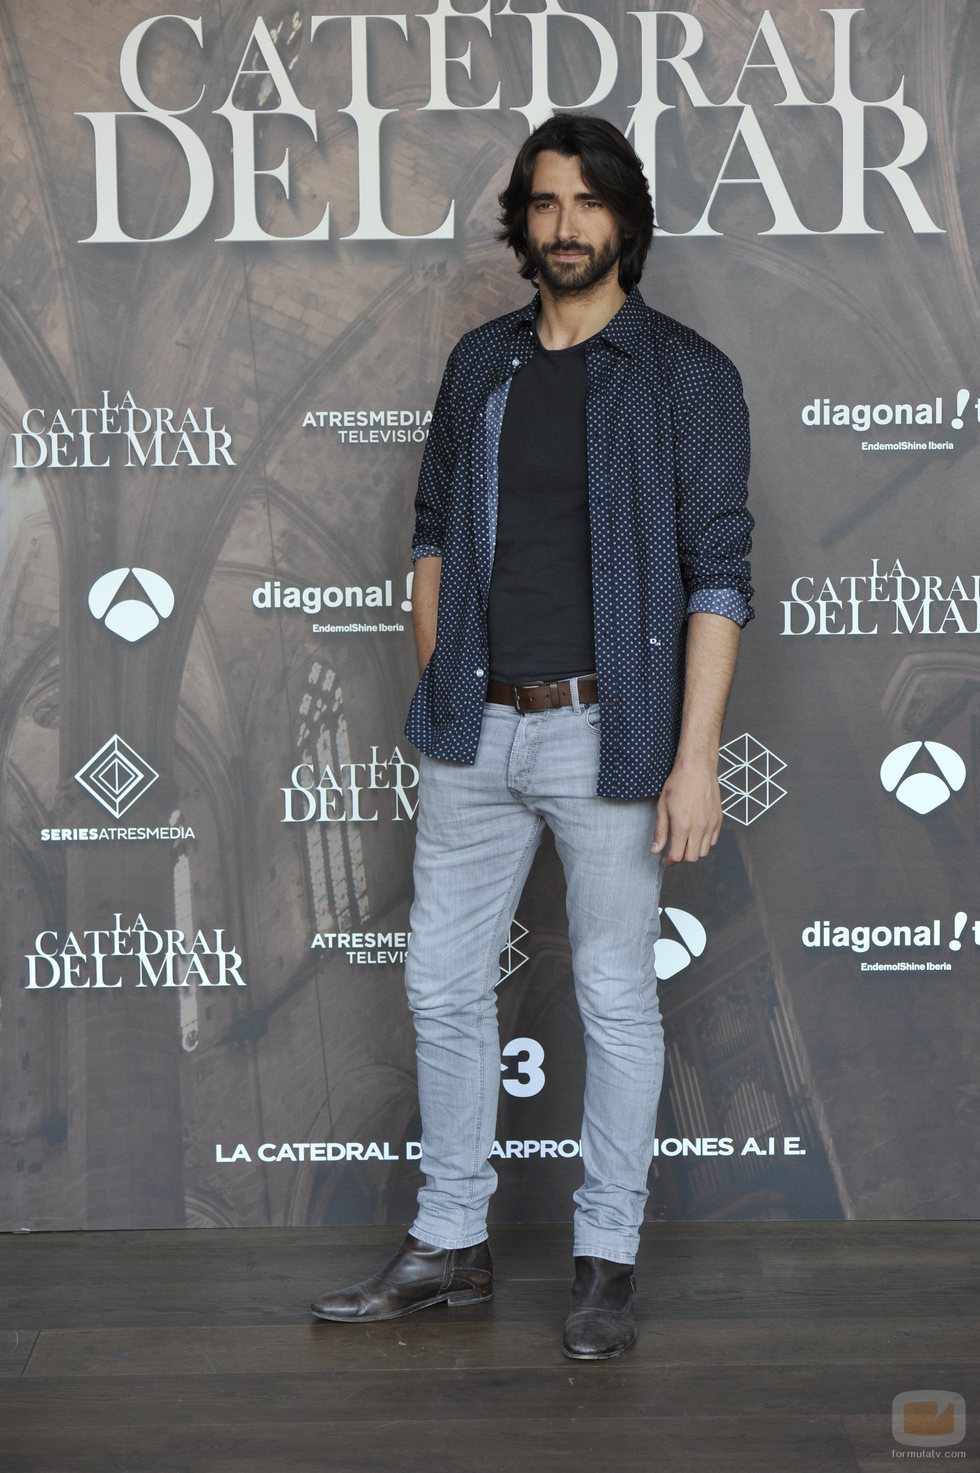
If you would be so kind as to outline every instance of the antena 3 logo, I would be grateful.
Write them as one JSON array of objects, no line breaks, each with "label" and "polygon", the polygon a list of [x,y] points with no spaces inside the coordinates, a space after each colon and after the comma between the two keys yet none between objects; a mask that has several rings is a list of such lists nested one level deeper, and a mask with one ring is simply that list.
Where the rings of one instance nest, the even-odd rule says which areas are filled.
[{"label": "antena 3 logo", "polygon": [[[89,591],[88,604],[91,614],[115,635],[133,644],[144,638],[172,613],[175,601],[172,586],[162,577],[147,568],[116,568],[98,578]],[[144,597],[119,598],[120,594],[130,575]]]},{"label": "antena 3 logo", "polygon": [[12,434],[14,470],[101,469],[111,467],[116,450],[125,468],[168,468],[195,469],[223,465],[234,466],[231,436],[224,425],[215,425],[213,405],[181,411],[164,406],[143,407],[129,391],[114,405],[105,389],[98,406],[78,406],[50,411],[37,407],[28,408],[22,416],[21,430]]},{"label": "antena 3 logo", "polygon": [[691,965],[693,959],[703,954],[707,944],[706,930],[700,920],[691,913],[674,906],[661,906],[659,910],[661,921],[661,933],[655,944],[654,951],[656,975],[660,981],[665,981]]},{"label": "antena 3 logo", "polygon": [[[384,219],[382,180],[395,177],[383,147],[397,148],[397,99],[385,95],[385,78],[404,89],[410,68],[413,129],[423,125],[427,113],[477,110],[522,113],[530,128],[545,120],[556,106],[599,108],[618,82],[621,66],[635,101],[626,125],[658,203],[663,235],[719,236],[710,218],[721,190],[744,189],[760,213],[760,235],[881,235],[867,218],[868,179],[876,199],[883,183],[915,234],[940,233],[908,171],[928,147],[927,123],[905,99],[905,82],[886,68],[891,95],[869,102],[859,95],[875,85],[855,75],[854,61],[869,51],[868,37],[855,35],[859,7],[824,8],[823,32],[804,73],[794,65],[792,30],[777,26],[778,9],[765,9],[737,52],[734,30],[713,38],[689,10],[626,10],[622,46],[598,19],[551,0],[533,12],[515,10],[509,0],[489,0],[477,10],[458,11],[453,0],[440,0],[423,14],[315,14],[270,26],[261,16],[239,39],[200,17],[166,14],[145,18],[124,38],[119,59],[120,86],[136,111],[80,111],[94,132],[94,227],[86,242],[118,244],[177,240],[201,227],[217,195],[216,166],[229,169],[230,225],[221,242],[281,241],[260,220],[258,180],[274,176],[286,199],[300,198],[281,131],[275,170],[258,167],[257,134],[274,116],[295,120],[316,143],[332,122],[333,108],[318,112],[299,97],[291,72],[302,55],[307,72],[329,61],[332,82],[339,56],[349,49],[351,74],[342,111],[355,128],[356,227],[344,238],[354,240],[453,239],[456,202],[436,199],[429,230],[414,238],[401,234]],[[183,181],[165,201],[153,200],[163,231],[154,237],[129,233],[121,221],[119,140],[136,147],[148,128],[156,140],[162,129],[184,157]],[[673,159],[681,142],[698,153],[703,129],[709,147],[718,110],[731,122],[728,145],[695,207],[701,215],[688,230],[672,230],[666,190],[657,189],[658,152]],[[549,51],[561,45],[567,72],[587,75],[588,96],[552,98]],[[329,200],[313,198],[301,231],[290,240],[331,239]],[[883,114],[895,142],[882,160],[868,162],[868,114]],[[494,71],[495,54],[510,56],[518,48],[527,65],[507,70],[489,97],[472,79]],[[811,149],[813,108],[833,114],[837,140],[832,148]],[[784,177],[773,148],[774,134],[789,138],[782,157],[810,149],[813,162]],[[214,108],[207,75],[225,75],[225,48],[238,68]],[[173,76],[189,43],[187,30],[202,53],[189,59],[187,79]],[[888,48],[888,6],[872,49]],[[156,65],[140,64],[144,40],[154,50]],[[209,116],[221,118],[232,136],[218,137]],[[756,85],[760,69],[776,82],[774,90]],[[192,102],[167,106],[183,85]],[[450,25],[464,19],[467,48]],[[816,218],[823,199],[841,202]],[[812,218],[806,222],[797,209],[805,200]],[[215,136],[214,158],[204,140]],[[751,172],[739,163],[747,153]]]},{"label": "antena 3 logo", "polygon": [[[881,782],[886,791],[893,793],[900,803],[921,815],[926,815],[942,805],[964,786],[966,778],[966,766],[958,752],[947,745],[931,740],[917,740],[903,744],[892,751],[884,758],[880,768]],[[925,770],[909,771],[920,752],[928,755],[929,763]]]}]

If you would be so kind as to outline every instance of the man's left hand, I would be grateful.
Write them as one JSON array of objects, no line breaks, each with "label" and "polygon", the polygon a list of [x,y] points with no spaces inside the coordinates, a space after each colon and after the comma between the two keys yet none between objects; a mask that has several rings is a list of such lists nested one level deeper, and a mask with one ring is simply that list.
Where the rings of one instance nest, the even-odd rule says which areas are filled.
[{"label": "man's left hand", "polygon": [[675,765],[665,783],[657,803],[657,816],[651,852],[661,853],[665,866],[683,861],[693,862],[708,855],[718,838],[722,822],[720,788],[717,777],[717,758],[711,764]]}]

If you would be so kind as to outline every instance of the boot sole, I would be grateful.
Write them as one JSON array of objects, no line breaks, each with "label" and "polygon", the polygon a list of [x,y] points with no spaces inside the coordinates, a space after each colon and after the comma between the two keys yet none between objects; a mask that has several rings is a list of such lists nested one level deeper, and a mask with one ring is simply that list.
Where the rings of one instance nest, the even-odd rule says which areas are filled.
[{"label": "boot sole", "polygon": [[578,1360],[598,1360],[612,1358],[621,1354],[630,1349],[635,1343],[635,1337],[626,1344],[614,1350],[586,1353],[573,1352],[561,1346],[562,1353],[566,1358]]},{"label": "boot sole", "polygon": [[488,1293],[482,1294],[459,1291],[449,1294],[443,1294],[391,1313],[359,1316],[354,1317],[324,1313],[311,1305],[311,1313],[320,1320],[336,1323],[358,1324],[384,1322],[399,1319],[424,1309],[444,1303],[457,1307],[486,1302],[493,1298],[493,1290]]}]

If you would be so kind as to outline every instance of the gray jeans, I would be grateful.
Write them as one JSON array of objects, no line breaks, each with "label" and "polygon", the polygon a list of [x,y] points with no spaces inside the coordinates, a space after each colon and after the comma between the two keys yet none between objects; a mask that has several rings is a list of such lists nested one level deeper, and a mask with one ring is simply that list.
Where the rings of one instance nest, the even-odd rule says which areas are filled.
[{"label": "gray jeans", "polygon": [[652,852],[656,800],[597,797],[600,705],[574,705],[522,715],[509,706],[487,702],[474,766],[421,756],[406,988],[415,1024],[422,1133],[420,1166],[425,1177],[412,1234],[443,1248],[464,1248],[487,1238],[486,1210],[498,1177],[487,1159],[495,1134],[501,1067],[495,993],[500,958],[535,851],[548,824],[564,869],[576,998],[584,1028],[587,1063],[582,1131],[583,1184],[574,1194],[574,1251],[630,1264],[636,1259],[663,1075],[664,1049],[654,961],[663,860]]}]

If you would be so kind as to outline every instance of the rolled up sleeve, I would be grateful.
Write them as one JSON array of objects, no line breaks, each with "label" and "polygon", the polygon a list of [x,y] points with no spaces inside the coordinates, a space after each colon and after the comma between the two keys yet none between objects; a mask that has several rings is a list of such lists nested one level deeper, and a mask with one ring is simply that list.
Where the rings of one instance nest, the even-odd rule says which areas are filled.
[{"label": "rolled up sleeve", "polygon": [[688,598],[686,614],[700,611],[720,614],[743,626],[754,616],[749,560],[754,520],[746,504],[750,463],[749,417],[739,373],[729,358],[717,351],[711,361],[682,376],[683,392],[675,403],[678,549],[683,581]]},{"label": "rolled up sleeve", "polygon": [[433,411],[421,464],[417,491],[414,502],[415,522],[412,540],[412,562],[423,556],[439,556],[443,553],[449,506],[450,490],[454,459],[454,375],[458,353],[458,344],[449,355]]}]

